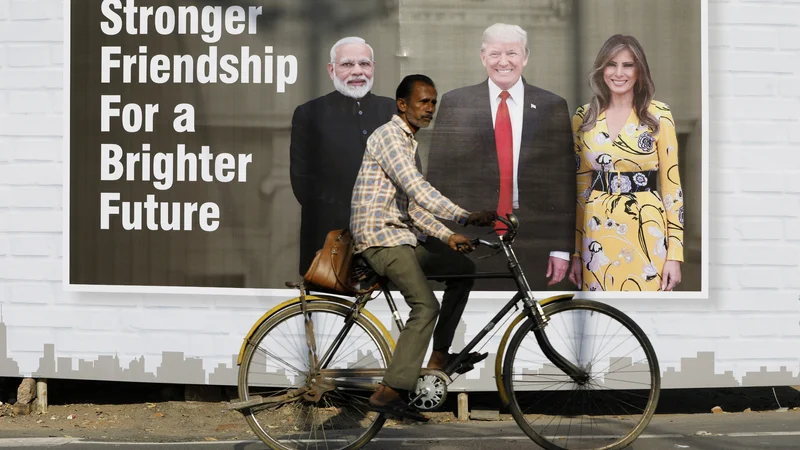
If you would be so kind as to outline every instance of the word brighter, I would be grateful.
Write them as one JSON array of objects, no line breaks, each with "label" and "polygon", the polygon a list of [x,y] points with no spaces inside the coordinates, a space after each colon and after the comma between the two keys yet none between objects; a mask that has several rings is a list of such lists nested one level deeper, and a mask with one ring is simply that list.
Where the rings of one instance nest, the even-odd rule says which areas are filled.
[{"label": "word brighter", "polygon": [[101,147],[101,181],[117,181],[125,177],[126,181],[152,181],[155,188],[159,190],[169,190],[175,181],[196,181],[201,180],[208,183],[217,181],[227,183],[235,180],[241,183],[247,182],[247,165],[252,162],[252,154],[237,154],[238,158],[229,153],[212,154],[209,146],[201,146],[200,155],[186,151],[184,144],[177,144],[177,154],[160,152],[150,153],[150,144],[142,144],[142,152],[127,152],[123,162],[123,151],[120,145],[103,143]]}]

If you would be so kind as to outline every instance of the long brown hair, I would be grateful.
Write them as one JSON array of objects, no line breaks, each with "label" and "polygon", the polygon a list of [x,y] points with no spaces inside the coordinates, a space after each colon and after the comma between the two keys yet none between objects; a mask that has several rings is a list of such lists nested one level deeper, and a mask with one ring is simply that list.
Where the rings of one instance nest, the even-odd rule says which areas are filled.
[{"label": "long brown hair", "polygon": [[655,134],[659,132],[659,121],[647,110],[655,94],[655,87],[652,79],[644,50],[638,40],[632,36],[617,34],[608,39],[600,49],[589,75],[589,84],[594,94],[587,109],[584,114],[583,122],[579,131],[586,131],[591,129],[595,126],[598,115],[609,106],[610,98],[610,91],[604,80],[604,71],[607,64],[621,51],[627,49],[633,54],[637,72],[637,78],[634,88],[634,109],[641,122],[651,128]]}]

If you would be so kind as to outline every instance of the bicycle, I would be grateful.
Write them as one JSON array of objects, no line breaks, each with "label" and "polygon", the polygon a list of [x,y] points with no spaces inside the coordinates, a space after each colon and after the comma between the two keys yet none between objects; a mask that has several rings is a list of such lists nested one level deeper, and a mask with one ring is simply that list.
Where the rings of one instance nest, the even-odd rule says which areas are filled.
[{"label": "bicycle", "polygon": [[[544,449],[620,449],[628,446],[642,433],[655,412],[660,392],[660,371],[653,347],[641,328],[623,312],[600,302],[574,298],[573,294],[559,295],[539,301],[534,299],[512,247],[520,222],[513,215],[500,219],[508,229],[495,243],[478,238],[472,242],[504,252],[510,273],[474,274],[470,278],[513,278],[519,290],[443,371],[423,369],[409,403],[421,411],[432,411],[443,406],[455,370],[467,356],[513,308],[523,309],[507,327],[499,345],[495,366],[495,377],[499,396],[525,434]],[[247,334],[239,355],[238,399],[230,407],[243,413],[255,434],[272,449],[318,448],[357,449],[369,442],[383,426],[387,418],[368,409],[367,399],[382,377],[391,358],[394,341],[385,326],[365,308],[374,291],[353,297],[355,301],[327,294],[312,295],[302,283],[286,283],[300,289],[300,296],[277,306],[262,316]],[[399,331],[404,325],[385,279],[380,280],[375,289],[382,291]],[[427,278],[439,280],[463,276],[433,276]]]}]

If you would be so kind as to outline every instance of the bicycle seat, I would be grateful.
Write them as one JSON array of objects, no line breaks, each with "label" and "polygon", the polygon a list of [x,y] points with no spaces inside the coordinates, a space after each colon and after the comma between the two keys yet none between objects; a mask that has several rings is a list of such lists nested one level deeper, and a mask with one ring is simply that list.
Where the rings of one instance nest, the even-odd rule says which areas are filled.
[{"label": "bicycle seat", "polygon": [[378,277],[378,275],[365,259],[359,254],[358,254],[353,257],[351,273],[351,279],[356,282],[365,283]]}]

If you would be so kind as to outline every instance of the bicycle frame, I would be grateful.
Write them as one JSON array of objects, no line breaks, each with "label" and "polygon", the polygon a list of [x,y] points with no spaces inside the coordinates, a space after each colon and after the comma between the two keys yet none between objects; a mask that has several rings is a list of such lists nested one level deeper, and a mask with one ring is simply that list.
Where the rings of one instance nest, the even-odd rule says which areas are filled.
[{"label": "bicycle frame", "polygon": [[[582,300],[569,301],[573,294],[554,295],[540,300],[535,298],[512,247],[517,225],[515,216],[509,215],[508,220],[500,219],[510,227],[495,243],[474,239],[473,245],[481,244],[503,251],[508,265],[508,273],[482,273],[455,275],[426,275],[427,280],[450,282],[454,280],[500,278],[515,280],[516,291],[476,335],[441,370],[420,368],[420,381],[409,395],[408,405],[425,411],[441,407],[450,385],[466,368],[460,368],[477,346],[480,350],[497,334],[498,323],[505,331],[498,345],[494,368],[500,400],[508,407],[517,423],[534,442],[548,448],[561,448],[562,435],[561,420],[567,420],[567,440],[574,420],[580,421],[580,435],[586,422],[590,439],[600,439],[601,448],[624,448],[640,435],[654,413],[660,387],[658,364],[652,345],[635,322],[617,309],[597,302]],[[273,432],[265,429],[254,413],[264,409],[270,415],[287,404],[298,402],[299,409],[308,407],[312,418],[321,417],[310,422],[309,442],[318,441],[316,431],[320,429],[327,447],[326,428],[344,436],[345,447],[359,447],[373,438],[383,424],[381,415],[367,415],[366,392],[375,390],[391,363],[394,340],[384,324],[365,307],[373,295],[382,292],[397,327],[402,333],[406,328],[391,291],[393,287],[385,275],[375,280],[376,273],[358,265],[353,278],[371,286],[368,292],[355,296],[313,295],[303,283],[286,282],[287,287],[299,288],[300,295],[273,308],[259,319],[245,338],[240,354],[239,393],[244,400],[231,403],[229,408],[244,412],[251,427],[262,440],[272,446],[305,433],[308,419],[300,429],[293,422]],[[576,325],[566,313],[574,310],[596,313],[631,333],[644,357],[634,362],[633,350],[625,354],[628,358],[614,358],[610,351],[602,344],[596,360],[609,359],[609,367],[596,371],[603,380],[598,384],[592,382],[593,363],[589,362],[582,369],[584,352],[567,349],[561,353],[554,348],[584,340],[585,336],[572,333]],[[618,387],[613,383],[624,381],[607,375],[635,366],[635,372],[649,373],[649,395],[634,394],[633,401],[624,401],[626,391],[642,389],[648,383],[632,380],[633,388]],[[591,396],[576,395],[584,390],[613,391],[616,387],[624,398],[604,411]],[[283,364],[297,374],[285,379],[279,369],[277,382],[258,378],[251,379],[249,373],[273,373],[266,369],[266,357]],[[345,412],[346,408],[353,408],[354,427],[326,425],[329,419],[352,415]],[[293,353],[285,360],[268,349],[284,348]],[[534,425],[527,416],[540,413],[543,424]],[[522,345],[523,341],[530,343],[532,333],[540,351]],[[556,385],[571,380],[578,388],[566,389]],[[551,414],[551,404],[564,404],[563,411]],[[533,386],[534,397],[520,397],[520,391],[528,392]],[[630,360],[614,371],[610,368],[622,359]],[[378,349],[361,350],[365,343],[374,344]],[[519,375],[532,375],[545,381],[524,379]],[[561,323],[566,323],[568,338],[563,337]],[[550,395],[567,395],[566,402]],[[539,359],[529,362],[531,350]],[[634,419],[618,417],[618,410]],[[354,364],[351,356],[357,349],[359,353]],[[566,358],[571,354],[577,358],[575,364]],[[596,419],[597,414],[605,424],[602,429]],[[637,366],[646,360],[647,370]],[[614,445],[607,445],[606,439],[615,439]],[[631,429],[619,434],[620,427]],[[516,366],[528,360],[529,366]],[[558,417],[555,429],[550,425]],[[266,356],[255,355],[260,349]],[[355,335],[362,330],[366,336]]]},{"label": "bicycle frame", "polygon": [[[449,377],[459,365],[486,336],[512,309],[518,310],[520,300],[524,304],[528,317],[536,322],[534,333],[542,352],[553,364],[578,383],[584,383],[588,377],[586,371],[574,365],[555,350],[544,332],[548,319],[539,303],[533,296],[526,279],[511,246],[515,232],[511,230],[498,241],[508,259],[509,273],[479,273],[467,275],[431,275],[426,277],[430,280],[444,281],[458,279],[510,278],[516,280],[517,292],[465,347],[457,355],[443,370]],[[345,320],[345,325],[337,335],[328,351],[320,358],[317,367],[321,376],[334,378],[348,376],[378,377],[382,375],[386,369],[324,369],[338,349],[345,337],[352,327],[360,311],[370,299],[370,294],[365,294],[358,297]],[[386,283],[381,283],[381,290],[387,303],[399,332],[405,328],[396,304]],[[368,388],[371,384],[338,380],[334,383],[341,386]],[[494,246],[494,244],[479,240],[475,241]]]}]

